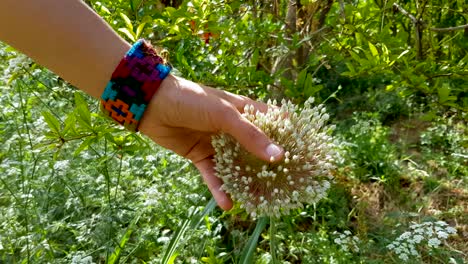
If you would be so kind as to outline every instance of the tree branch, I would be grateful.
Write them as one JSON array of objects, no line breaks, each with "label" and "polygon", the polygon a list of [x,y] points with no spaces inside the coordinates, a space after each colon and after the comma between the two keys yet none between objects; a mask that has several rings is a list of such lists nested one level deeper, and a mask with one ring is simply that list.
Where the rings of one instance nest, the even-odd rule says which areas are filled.
[{"label": "tree branch", "polygon": [[343,0],[339,0],[340,10],[340,14],[343,20],[346,21],[345,6],[344,2]]},{"label": "tree branch", "polygon": [[418,59],[422,59],[423,57],[423,53],[422,34],[424,27],[424,21],[421,20],[418,14],[418,18],[411,14],[402,7],[396,3],[394,3],[393,6],[395,8],[399,11],[404,15],[408,17],[409,17],[412,22],[415,29],[415,44],[417,53],[417,57]]},{"label": "tree branch", "polygon": [[[423,22],[419,19],[419,20],[414,16],[407,11],[402,7],[396,3],[394,3],[393,6],[404,15],[410,18],[414,25],[415,24]],[[430,30],[440,32],[446,32],[459,30],[468,28],[468,24],[466,24],[464,25],[452,27],[442,28],[429,28]]]},{"label": "tree branch", "polygon": [[468,24],[464,25],[452,27],[442,28],[430,28],[430,30],[440,32],[447,32],[454,31],[462,29],[464,29],[468,28]]},{"label": "tree branch", "polygon": [[418,23],[418,19],[416,19],[416,17],[411,14],[402,7],[396,3],[394,3],[393,6],[394,7],[404,15],[410,18],[413,23],[413,24],[417,24]]}]

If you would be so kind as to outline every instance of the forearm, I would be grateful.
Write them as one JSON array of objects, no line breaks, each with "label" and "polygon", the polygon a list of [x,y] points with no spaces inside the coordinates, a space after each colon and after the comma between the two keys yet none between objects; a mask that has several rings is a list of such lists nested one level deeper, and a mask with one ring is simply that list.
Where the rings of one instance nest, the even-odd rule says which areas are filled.
[{"label": "forearm", "polygon": [[0,40],[5,42],[24,53],[43,66],[51,70],[80,89],[95,97],[100,96],[113,71],[130,46],[127,42],[118,36],[102,19],[80,0],[0,0]]}]

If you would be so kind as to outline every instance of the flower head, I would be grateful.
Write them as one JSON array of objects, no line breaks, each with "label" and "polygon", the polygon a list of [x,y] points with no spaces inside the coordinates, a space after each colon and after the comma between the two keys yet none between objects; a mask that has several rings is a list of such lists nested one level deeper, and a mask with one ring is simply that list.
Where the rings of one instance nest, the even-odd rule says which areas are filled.
[{"label": "flower head", "polygon": [[304,203],[315,203],[324,197],[330,186],[331,172],[335,167],[333,163],[335,154],[333,139],[329,134],[334,128],[325,124],[329,117],[323,105],[312,107],[313,99],[308,99],[300,112],[298,107],[290,102],[282,101],[281,107],[276,107],[276,102],[267,101],[270,106],[266,113],[256,111],[252,105],[245,105],[243,116],[259,128],[277,144],[282,146],[285,151],[284,160],[274,163],[261,160],[247,151],[232,137],[226,134],[217,135],[213,137],[212,144],[216,152],[214,159],[216,174],[224,183],[222,188],[247,211],[253,217],[261,215],[278,217],[283,214],[288,214],[291,209],[301,208]]},{"label": "flower head", "polygon": [[353,236],[351,232],[348,230],[346,230],[342,233],[337,232],[337,231],[333,232],[333,235],[338,236],[333,240],[335,244],[339,246],[342,250],[346,252],[348,251],[359,252],[360,248],[359,247],[361,241],[357,236]]},{"label": "flower head", "polygon": [[398,255],[401,260],[408,260],[408,257],[420,257],[417,247],[427,242],[427,247],[432,248],[438,247],[452,234],[456,234],[456,229],[450,226],[445,221],[412,223],[407,231],[403,233],[390,244],[386,248]]}]

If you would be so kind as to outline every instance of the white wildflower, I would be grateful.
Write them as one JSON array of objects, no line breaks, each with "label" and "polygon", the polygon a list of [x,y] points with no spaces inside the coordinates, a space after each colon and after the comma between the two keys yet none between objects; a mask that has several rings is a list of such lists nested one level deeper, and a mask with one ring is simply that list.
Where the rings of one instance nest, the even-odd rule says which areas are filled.
[{"label": "white wildflower", "polygon": [[157,161],[157,157],[153,155],[148,155],[147,154],[146,159],[148,162]]},{"label": "white wildflower", "polygon": [[75,254],[71,256],[71,263],[74,264],[94,264],[94,263],[91,256],[87,256],[87,254],[86,253],[82,251],[77,251],[79,252],[73,253]]},{"label": "white wildflower", "polygon": [[428,245],[431,247],[438,247],[441,243],[442,242],[438,239],[436,238],[432,238],[428,240]]},{"label": "white wildflower", "polygon": [[447,233],[443,231],[438,231],[437,234],[438,237],[442,239],[444,239],[448,238],[448,233]]},{"label": "white wildflower", "polygon": [[157,239],[158,244],[159,243],[165,244],[168,243],[170,241],[170,237],[164,236],[160,237]]},{"label": "white wildflower", "polygon": [[421,235],[417,234],[413,236],[413,241],[417,244],[418,244],[425,238]]},{"label": "white wildflower", "polygon": [[161,194],[157,188],[157,187],[153,185],[142,192],[143,205],[146,206],[150,207],[154,207],[158,205],[161,195]]},{"label": "white wildflower", "polygon": [[7,81],[14,75],[18,74],[23,73],[23,70],[26,70],[30,68],[30,66],[33,62],[30,58],[25,55],[20,53],[16,53],[16,56],[8,60],[8,67],[4,70],[3,77],[4,80]]},{"label": "white wildflower", "polygon": [[66,171],[69,167],[70,163],[69,160],[63,160],[59,161],[56,161],[53,167],[54,167],[55,170],[60,171]]},{"label": "white wildflower", "polygon": [[[224,184],[222,188],[235,200],[241,203],[248,213],[254,216],[278,216],[288,214],[290,210],[303,207],[303,203],[312,204],[323,198],[330,186],[329,179],[330,173],[334,168],[335,147],[333,138],[327,135],[331,130],[329,126],[325,125],[327,117],[323,105],[311,107],[313,100],[309,99],[302,110],[290,102],[283,101],[281,107],[270,107],[266,113],[257,112],[251,105],[245,107],[243,116],[263,131],[277,144],[282,146],[285,151],[285,160],[274,163],[262,161],[241,147],[235,139],[226,134],[214,136],[212,140],[212,144],[216,152],[214,159],[216,175],[223,180]],[[244,181],[245,176],[253,180]],[[225,168],[231,168],[227,174]],[[315,146],[311,150],[308,146]],[[234,175],[234,170],[239,175]],[[270,100],[268,104],[274,104]]]},{"label": "white wildflower", "polygon": [[420,256],[417,250],[417,247],[424,245],[424,241],[429,248],[439,247],[445,239],[447,239],[449,235],[457,233],[455,228],[448,226],[448,224],[442,221],[436,222],[412,223],[407,231],[403,233],[398,237],[391,244],[387,245],[387,249],[397,254],[400,259],[405,261],[409,259],[409,257],[416,257]]},{"label": "white wildflower", "polygon": [[332,234],[340,236],[333,240],[336,245],[340,246],[341,250],[346,252],[348,251],[359,252],[359,248],[360,240],[357,236],[353,236],[351,232],[349,230],[345,230],[343,233],[335,232]]},{"label": "white wildflower", "polygon": [[402,240],[408,240],[406,239],[410,238],[411,234],[410,232],[405,232],[397,239]]},{"label": "white wildflower", "polygon": [[450,227],[446,227],[445,231],[449,234],[456,234],[457,232],[455,228],[448,226]]}]

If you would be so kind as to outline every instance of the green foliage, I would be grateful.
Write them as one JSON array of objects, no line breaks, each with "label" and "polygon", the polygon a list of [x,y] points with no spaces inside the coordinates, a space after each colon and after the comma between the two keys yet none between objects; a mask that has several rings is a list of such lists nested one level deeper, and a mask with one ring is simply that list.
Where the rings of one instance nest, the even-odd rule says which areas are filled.
[{"label": "green foliage", "polygon": [[364,113],[360,115],[354,115],[352,125],[348,128],[344,134],[346,142],[344,148],[352,169],[355,177],[364,182],[369,180],[386,182],[392,186],[398,178],[398,165],[394,163],[398,158],[395,147],[389,142],[389,129],[381,124],[377,114]]},{"label": "green foliage", "polygon": [[[164,49],[177,74],[192,80],[257,99],[289,98],[299,105],[312,95],[332,113],[331,121],[337,125],[335,136],[342,140],[335,181],[326,199],[280,219],[267,229],[267,220],[251,221],[237,204],[229,213],[216,209],[196,170],[185,160],[153,144],[149,139],[114,126],[100,114],[97,102],[71,87],[62,80],[12,49],[0,44],[0,136],[0,263],[237,263],[242,260],[246,263],[360,263],[402,263],[385,248],[413,221],[419,222],[427,218],[444,220],[462,231],[467,227],[466,207],[468,166],[466,113],[468,109],[468,36],[466,30],[436,31],[430,28],[446,28],[468,24],[465,1],[298,1],[295,21],[289,20],[287,1],[203,1],[87,0],[88,4],[128,41],[145,38]],[[420,263],[462,263],[468,260],[466,238],[461,232],[447,241],[449,246],[436,249],[423,248]],[[343,249],[336,241],[335,231],[341,233],[348,231],[360,239],[359,252]],[[394,3],[424,22],[417,39],[416,25],[392,3]]]},{"label": "green foliage", "polygon": [[255,250],[257,246],[258,239],[269,220],[268,217],[263,217],[257,221],[257,224],[244,249],[240,257],[239,263],[245,264],[253,262],[253,258]]}]

